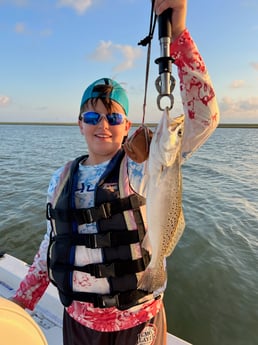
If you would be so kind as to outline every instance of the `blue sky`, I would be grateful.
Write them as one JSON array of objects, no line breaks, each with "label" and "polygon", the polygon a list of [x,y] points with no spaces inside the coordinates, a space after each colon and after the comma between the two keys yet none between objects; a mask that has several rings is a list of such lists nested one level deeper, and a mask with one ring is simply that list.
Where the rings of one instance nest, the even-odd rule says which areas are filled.
[{"label": "blue sky", "polygon": [[[0,121],[31,121],[76,122],[81,96],[86,86],[94,80],[105,76],[113,78],[122,83],[128,93],[130,104],[130,119],[135,122],[141,122],[144,90],[146,49],[136,44],[147,35],[149,26],[150,0],[0,0]],[[239,122],[258,123],[258,0],[220,0],[214,1],[188,0],[188,8],[187,25],[206,63],[214,85],[221,111],[221,122]],[[146,122],[156,122],[161,116],[156,104],[155,80],[158,76],[158,66],[153,62],[160,55],[158,37],[154,35],[147,103]],[[182,112],[177,82],[173,112],[176,115]],[[176,75],[176,67],[172,72]]]}]

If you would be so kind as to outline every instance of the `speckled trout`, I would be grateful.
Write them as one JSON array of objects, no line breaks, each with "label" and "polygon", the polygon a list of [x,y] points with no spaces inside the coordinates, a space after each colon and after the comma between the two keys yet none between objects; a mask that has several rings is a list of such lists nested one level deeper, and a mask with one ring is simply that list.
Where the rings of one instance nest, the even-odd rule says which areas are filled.
[{"label": "speckled trout", "polygon": [[148,174],[149,176],[147,188],[146,208],[147,216],[148,230],[142,244],[143,247],[151,252],[151,260],[145,271],[139,281],[138,288],[144,290],[151,292],[155,291],[161,288],[166,284],[167,278],[166,266],[165,258],[172,253],[184,230],[185,224],[182,206],[182,193],[181,160],[181,145],[184,127],[184,115],[175,118],[171,118],[167,109],[164,112],[151,141],[148,165]]}]

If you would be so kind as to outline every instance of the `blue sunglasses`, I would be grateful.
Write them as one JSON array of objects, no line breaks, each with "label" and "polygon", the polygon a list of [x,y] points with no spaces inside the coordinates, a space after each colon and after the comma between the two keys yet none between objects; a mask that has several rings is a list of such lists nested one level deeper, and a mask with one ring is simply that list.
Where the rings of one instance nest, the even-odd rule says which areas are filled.
[{"label": "blue sunglasses", "polygon": [[119,125],[123,123],[124,121],[124,115],[123,115],[119,113],[114,113],[103,115],[105,114],[98,114],[100,113],[89,111],[91,112],[85,112],[81,114],[81,116],[83,120],[84,123],[91,125],[96,125],[101,121],[103,117],[107,120],[109,125],[112,126]]}]

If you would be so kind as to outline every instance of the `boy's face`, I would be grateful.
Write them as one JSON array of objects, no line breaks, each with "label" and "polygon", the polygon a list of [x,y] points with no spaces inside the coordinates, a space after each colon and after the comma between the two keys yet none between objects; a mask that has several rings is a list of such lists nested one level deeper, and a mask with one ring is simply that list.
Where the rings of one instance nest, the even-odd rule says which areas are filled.
[{"label": "boy's face", "polygon": [[[89,157],[87,160],[87,164],[98,164],[108,160],[112,158],[121,147],[123,140],[124,136],[127,136],[131,126],[131,122],[127,118],[122,107],[118,103],[114,102],[113,103],[111,112],[123,114],[124,120],[122,124],[112,126],[108,123],[107,119],[103,117],[100,122],[95,125],[88,124],[84,123],[83,119],[78,121],[81,133],[85,138],[88,147]],[[101,100],[98,100],[95,106],[88,102],[84,110],[85,112],[92,111],[96,112],[102,115],[108,114],[107,110]]]}]

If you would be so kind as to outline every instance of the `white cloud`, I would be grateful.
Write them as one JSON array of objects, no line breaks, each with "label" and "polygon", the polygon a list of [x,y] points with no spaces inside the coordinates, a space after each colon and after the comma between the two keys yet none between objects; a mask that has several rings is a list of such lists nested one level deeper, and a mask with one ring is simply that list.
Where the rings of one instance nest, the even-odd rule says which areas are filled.
[{"label": "white cloud", "polygon": [[231,88],[235,89],[242,88],[244,85],[245,87],[245,81],[243,80],[234,80],[230,85]]},{"label": "white cloud", "polygon": [[110,41],[101,41],[93,53],[90,57],[92,59],[103,62],[108,61],[114,61],[121,60],[113,67],[113,71],[117,73],[126,70],[133,68],[136,59],[140,57],[142,52],[140,47],[135,47],[127,45],[114,44]]},{"label": "white cloud", "polygon": [[4,95],[0,95],[0,106],[5,106],[9,104],[10,102],[10,98],[8,96]]},{"label": "white cloud", "polygon": [[133,47],[128,45],[116,45],[116,49],[121,52],[124,58],[124,61],[123,61],[118,65],[114,68],[115,72],[120,72],[124,70],[131,69],[134,65],[135,60],[141,56],[141,48],[137,47]]},{"label": "white cloud", "polygon": [[95,60],[100,61],[109,61],[113,59],[113,46],[114,46],[111,41],[100,41],[99,45],[97,47],[93,53],[90,57]]},{"label": "white cloud", "polygon": [[222,114],[235,116],[240,115],[244,116],[242,117],[249,116],[257,116],[258,118],[258,97],[252,97],[244,99],[236,99],[236,100],[230,97],[225,97],[221,100],[220,105],[220,109]]},{"label": "white cloud", "polygon": [[57,5],[60,7],[70,7],[74,9],[78,14],[82,14],[93,4],[93,0],[58,0]]},{"label": "white cloud", "polygon": [[221,122],[238,123],[258,123],[258,97],[252,97],[245,99],[235,99],[228,97],[224,97],[219,104],[221,115]]}]

